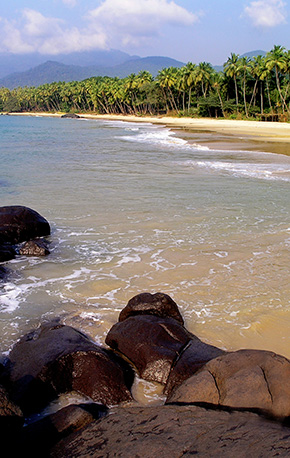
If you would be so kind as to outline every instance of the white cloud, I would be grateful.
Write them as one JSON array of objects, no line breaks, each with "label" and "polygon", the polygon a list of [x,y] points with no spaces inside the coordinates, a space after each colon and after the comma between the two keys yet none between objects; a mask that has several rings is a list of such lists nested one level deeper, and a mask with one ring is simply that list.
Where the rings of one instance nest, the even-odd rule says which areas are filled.
[{"label": "white cloud", "polygon": [[17,54],[23,53],[38,52],[42,54],[50,54],[54,55],[76,51],[83,51],[97,48],[102,49],[106,49],[106,38],[103,32],[89,29],[82,30],[75,27],[67,27],[63,20],[56,18],[47,18],[37,11],[29,9],[24,9],[21,22],[2,20],[3,26],[0,36],[0,51],[16,53]]},{"label": "white cloud", "polygon": [[[88,12],[84,19],[85,23],[83,27],[67,25],[66,21],[58,18],[47,17],[38,11],[27,8],[23,10],[21,19],[7,20],[0,20],[0,52],[6,51],[14,53],[23,53],[36,52],[55,55],[65,53],[95,49],[104,49],[112,47],[118,47],[122,44],[136,45],[159,35],[163,26],[170,24],[176,25],[189,26],[198,20],[200,15],[195,15],[171,0],[103,0],[100,6]],[[73,5],[76,0],[61,0],[67,4]]]},{"label": "white cloud", "polygon": [[251,20],[255,26],[269,27],[273,27],[277,26],[286,22],[286,14],[285,9],[286,3],[281,0],[258,0],[256,1],[252,1],[249,6],[245,7],[245,13]]},{"label": "white cloud", "polygon": [[198,15],[195,15],[184,8],[178,5],[174,1],[162,0],[104,0],[101,5],[89,13],[88,18],[95,27],[102,27],[108,35],[113,35],[120,41],[124,43],[131,42],[137,43],[141,40],[150,36],[158,34],[162,25],[169,24],[189,26],[198,20]]}]

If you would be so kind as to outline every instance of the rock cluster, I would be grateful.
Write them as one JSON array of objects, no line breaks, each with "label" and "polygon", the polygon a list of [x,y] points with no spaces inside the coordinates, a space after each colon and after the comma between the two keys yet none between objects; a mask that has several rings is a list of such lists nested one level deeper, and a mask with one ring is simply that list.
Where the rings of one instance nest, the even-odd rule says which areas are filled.
[{"label": "rock cluster", "polygon": [[[199,454],[203,456],[250,456],[266,456],[289,456],[290,444],[290,361],[284,357],[268,351],[250,350],[227,352],[203,342],[186,329],[177,306],[173,300],[164,293],[143,293],[132,298],[120,314],[119,320],[108,333],[106,343],[111,349],[99,346],[77,329],[55,322],[43,324],[20,339],[14,346],[2,371],[0,396],[2,428],[18,440],[14,443],[34,456],[66,457],[71,456],[128,456],[161,457]],[[163,384],[166,397],[165,405],[145,408],[138,406],[131,393],[135,370],[141,378]],[[87,399],[86,403],[69,406],[23,427],[24,418],[34,413],[38,413],[52,400],[64,393],[74,391],[80,393]]]},{"label": "rock cluster", "polygon": [[[5,262],[11,260],[18,254],[34,256],[40,256],[47,255],[49,252],[44,240],[40,240],[39,238],[50,235],[50,226],[47,220],[34,210],[24,206],[5,206],[0,208],[0,262]],[[27,242],[22,245],[21,246],[22,242]]]},{"label": "rock cluster", "polygon": [[[21,338],[10,352],[4,365],[0,365],[0,424],[2,436],[9,445],[10,456],[26,455],[48,457],[88,456],[101,457],[108,456],[176,457],[198,454],[202,456],[245,457],[251,456],[286,457],[290,456],[290,361],[286,358],[269,351],[247,350],[228,352],[203,342],[187,330],[176,303],[165,293],[142,293],[132,298],[121,312],[118,321],[107,334],[106,347],[98,345],[80,331],[56,321],[44,323]],[[16,255],[45,255],[49,252],[42,238],[50,234],[49,223],[36,212],[26,207],[0,207],[0,263]],[[142,379],[162,384],[166,402],[157,407],[140,407],[132,397],[132,386],[136,371]],[[44,408],[63,393],[81,393],[84,402],[61,409],[54,413],[40,417]],[[0,277],[5,275],[5,267],[0,266]],[[37,421],[27,421],[34,415]]]}]

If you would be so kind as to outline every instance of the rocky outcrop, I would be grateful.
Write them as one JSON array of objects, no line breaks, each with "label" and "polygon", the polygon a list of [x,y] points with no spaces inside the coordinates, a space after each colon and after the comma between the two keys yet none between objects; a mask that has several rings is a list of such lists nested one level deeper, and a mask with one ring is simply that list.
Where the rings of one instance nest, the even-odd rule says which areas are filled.
[{"label": "rocky outcrop", "polygon": [[[3,207],[0,207],[0,262],[5,262],[15,258],[16,254],[21,254],[39,256],[49,254],[49,251],[44,241],[38,239],[40,237],[48,236],[50,233],[50,226],[47,220],[35,211],[27,207],[21,206],[7,206]],[[16,245],[33,239],[37,239],[23,246],[18,250]]]},{"label": "rocky outcrop", "polygon": [[48,323],[33,331],[22,338],[10,352],[6,378],[11,397],[22,409],[26,415],[30,413],[39,411],[62,392],[76,391],[91,398],[94,402],[99,402],[105,405],[114,405],[132,399],[129,389],[133,381],[133,372],[129,365],[114,353],[99,346],[82,333],[71,327],[56,323]]},{"label": "rocky outcrop", "polygon": [[179,322],[182,326],[185,323],[179,311],[177,304],[173,301],[171,297],[166,294],[160,292],[153,294],[146,292],[137,295],[130,299],[126,307],[120,312],[119,319],[120,322],[123,321],[132,316],[148,315],[152,315],[157,317],[168,318],[172,318]]},{"label": "rocky outcrop", "polygon": [[[106,338],[106,342],[112,349],[121,353],[133,364],[143,379],[163,384],[167,384],[166,393],[170,393],[173,388],[195,372],[211,359],[225,352],[205,343],[189,332],[183,325],[183,320],[176,304],[170,297],[162,293],[157,293],[153,295],[149,293],[142,293],[130,300],[125,308],[121,311],[118,322],[110,330]],[[156,306],[156,315],[154,312]]]},{"label": "rocky outcrop", "polygon": [[89,456],[96,458],[116,456],[120,457],[165,458],[197,455],[203,457],[245,458],[252,457],[289,457],[290,443],[289,428],[285,427],[278,423],[272,422],[250,412],[231,412],[210,410],[195,406],[162,406],[146,408],[135,407],[114,409],[110,415],[99,421],[95,422],[78,432],[73,434],[62,440],[52,449],[50,456],[54,458]]},{"label": "rocky outcrop", "polygon": [[47,236],[50,234],[50,226],[47,220],[34,210],[24,206],[7,206],[3,207],[0,207],[0,239],[3,242],[7,242],[11,244],[16,244],[40,237]]},{"label": "rocky outcrop", "polygon": [[69,118],[76,119],[80,118],[80,116],[74,113],[67,113],[63,115],[62,114],[61,118]]},{"label": "rocky outcrop", "polygon": [[237,408],[261,410],[274,417],[283,418],[290,416],[290,363],[287,359],[272,352],[257,350],[241,350],[223,355],[212,360],[205,365],[194,375],[181,384],[168,398],[167,402],[193,403],[202,402]]},{"label": "rocky outcrop", "polygon": [[[88,456],[100,457],[107,456],[177,457],[198,454],[202,456],[244,457],[253,456],[289,456],[290,438],[290,360],[272,352],[257,350],[241,350],[234,352],[227,352],[201,341],[184,327],[176,304],[167,295],[143,293],[132,299],[121,313],[119,321],[109,331],[106,341],[111,350],[99,346],[80,331],[57,322],[47,323],[23,337],[10,352],[8,362],[5,367],[0,366],[1,383],[6,386],[0,402],[6,426],[13,417],[23,419],[19,406],[25,415],[37,413],[61,393],[76,391],[91,399],[91,403],[86,405],[70,406],[22,428],[12,424],[10,431],[18,448],[15,455],[24,454],[47,457]],[[134,403],[130,390],[135,375],[129,361],[142,378],[163,384],[167,399],[164,405],[157,407],[140,407]]]}]

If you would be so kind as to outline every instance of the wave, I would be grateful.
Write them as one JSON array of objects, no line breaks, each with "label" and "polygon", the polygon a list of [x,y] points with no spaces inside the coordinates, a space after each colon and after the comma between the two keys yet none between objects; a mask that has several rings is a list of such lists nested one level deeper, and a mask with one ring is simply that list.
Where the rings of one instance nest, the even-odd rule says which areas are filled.
[{"label": "wave", "polygon": [[204,160],[190,160],[181,162],[177,164],[194,169],[202,168],[210,172],[226,173],[238,177],[245,177],[268,180],[278,180],[288,182],[290,182],[290,169],[288,165],[270,163],[266,164],[243,162],[232,162]]}]

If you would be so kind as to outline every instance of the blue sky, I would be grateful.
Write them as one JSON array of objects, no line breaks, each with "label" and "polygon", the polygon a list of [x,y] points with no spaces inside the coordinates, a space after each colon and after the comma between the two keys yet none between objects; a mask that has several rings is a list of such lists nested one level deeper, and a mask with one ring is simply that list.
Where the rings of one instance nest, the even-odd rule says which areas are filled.
[{"label": "blue sky", "polygon": [[269,51],[275,44],[290,48],[290,10],[289,1],[280,0],[98,0],[14,0],[7,2],[2,2],[0,12],[0,52],[7,52],[21,54],[36,52],[51,55],[97,49],[117,49],[142,56],[161,55],[175,58],[184,62],[192,61],[196,63],[206,61],[215,64],[222,64],[232,52],[239,54],[258,49]]}]

